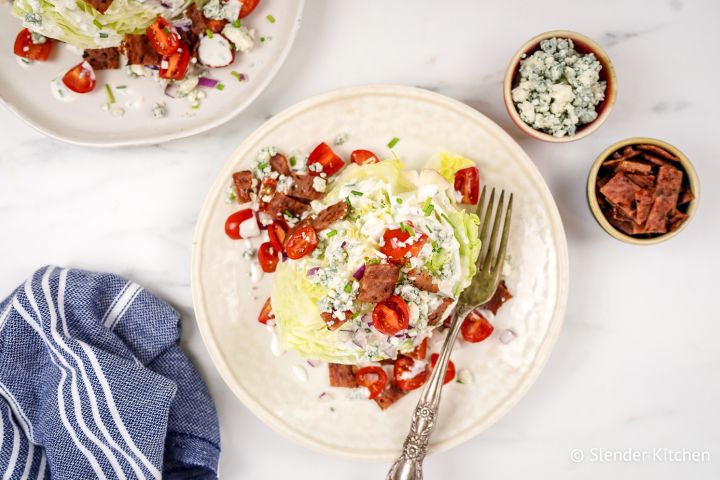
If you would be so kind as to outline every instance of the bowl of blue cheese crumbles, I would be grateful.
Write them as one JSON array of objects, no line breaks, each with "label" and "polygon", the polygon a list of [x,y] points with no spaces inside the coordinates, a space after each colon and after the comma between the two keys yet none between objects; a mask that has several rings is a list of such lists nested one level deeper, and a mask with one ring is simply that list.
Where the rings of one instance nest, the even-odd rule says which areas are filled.
[{"label": "bowl of blue cheese crumbles", "polygon": [[514,122],[524,131],[534,138],[556,143],[576,140],[592,133],[608,116],[616,97],[616,81],[614,69],[607,55],[597,43],[578,33],[567,31],[550,31],[535,37],[522,46],[509,65],[504,82],[504,96],[507,109]]}]

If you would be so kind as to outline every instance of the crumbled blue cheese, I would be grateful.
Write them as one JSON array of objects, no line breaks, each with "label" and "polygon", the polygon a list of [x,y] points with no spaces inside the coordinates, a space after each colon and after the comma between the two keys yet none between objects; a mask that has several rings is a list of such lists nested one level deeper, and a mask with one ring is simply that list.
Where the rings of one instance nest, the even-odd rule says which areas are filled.
[{"label": "crumbled blue cheese", "polygon": [[323,193],[326,189],[327,183],[326,179],[319,177],[314,177],[313,180],[313,189],[318,192]]},{"label": "crumbled blue cheese", "polygon": [[157,102],[153,105],[152,109],[152,113],[155,118],[163,118],[167,115],[166,104],[163,102]]},{"label": "crumbled blue cheese", "polygon": [[201,102],[206,96],[205,92],[198,88],[195,88],[189,92],[186,97],[192,108],[199,108]]},{"label": "crumbled blue cheese", "polygon": [[31,31],[31,40],[33,44],[42,44],[46,43],[47,39],[46,37],[39,33],[38,33]]},{"label": "crumbled blue cheese", "polygon": [[541,42],[540,49],[520,62],[518,85],[512,91],[512,98],[522,120],[533,128],[557,137],[575,134],[579,125],[590,123],[597,118],[596,106],[605,99],[606,82],[598,80],[602,66],[593,53],[582,55],[575,50],[571,39],[553,38]]},{"label": "crumbled blue cheese", "polygon": [[208,18],[218,20],[226,20],[229,22],[233,22],[238,19],[242,5],[239,0],[229,0],[222,2],[219,0],[211,0],[202,7],[203,15]]},{"label": "crumbled blue cheese", "polygon": [[247,53],[253,49],[255,45],[255,31],[244,26],[236,27],[231,23],[227,23],[222,30],[222,35],[226,37],[233,45],[236,51],[239,51],[243,53]]}]

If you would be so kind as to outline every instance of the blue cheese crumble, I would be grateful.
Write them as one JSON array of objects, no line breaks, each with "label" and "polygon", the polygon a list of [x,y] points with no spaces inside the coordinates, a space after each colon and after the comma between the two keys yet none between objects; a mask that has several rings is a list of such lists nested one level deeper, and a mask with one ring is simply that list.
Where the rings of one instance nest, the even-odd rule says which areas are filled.
[{"label": "blue cheese crumble", "polygon": [[593,53],[583,55],[577,52],[571,39],[553,38],[541,41],[540,49],[520,62],[519,73],[519,82],[512,92],[512,99],[522,120],[533,128],[556,137],[571,136],[577,132],[578,126],[590,123],[598,117],[596,106],[605,99],[606,82],[600,81],[599,76],[602,66]]}]

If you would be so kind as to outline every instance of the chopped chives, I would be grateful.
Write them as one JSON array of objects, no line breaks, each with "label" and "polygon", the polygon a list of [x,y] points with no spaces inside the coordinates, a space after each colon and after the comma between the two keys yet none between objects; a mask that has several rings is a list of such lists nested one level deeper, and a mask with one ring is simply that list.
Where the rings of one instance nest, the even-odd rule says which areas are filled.
[{"label": "chopped chives", "polygon": [[103,27],[103,26],[97,19],[93,19],[92,24],[93,22],[93,25],[100,29],[104,28]]},{"label": "chopped chives", "polygon": [[334,229],[330,231],[326,234],[327,239],[335,236],[336,234],[337,236],[337,230]]},{"label": "chopped chives", "polygon": [[191,108],[196,110],[197,109],[201,108],[200,107],[200,105],[198,104],[194,105],[192,105]]},{"label": "chopped chives", "polygon": [[451,223],[450,219],[448,217],[445,213],[441,213],[441,216],[449,223]]},{"label": "chopped chives", "polygon": [[407,229],[407,233],[411,236],[413,236],[415,235],[414,230],[411,226],[408,225],[406,228]]},{"label": "chopped chives", "polygon": [[265,42],[266,38],[263,36],[264,37],[260,37],[261,44],[263,42]]},{"label": "chopped chives", "polygon": [[293,213],[288,209],[287,209],[284,211],[284,215],[288,217],[294,217]]},{"label": "chopped chives", "polygon": [[351,205],[350,197],[346,197],[345,200],[346,203],[349,208],[352,208],[352,203]]},{"label": "chopped chives", "polygon": [[213,38],[213,34],[212,30],[208,29],[206,29],[206,36],[209,38]]},{"label": "chopped chives", "polygon": [[242,20],[238,19],[233,22],[233,26],[236,28],[240,28],[241,26],[241,21]]},{"label": "chopped chives", "polygon": [[428,224],[427,226],[426,224],[426,228],[431,234],[433,231]]},{"label": "chopped chives", "polygon": [[400,197],[396,198],[396,201],[398,204],[402,204],[403,202],[402,198],[398,198]]},{"label": "chopped chives", "polygon": [[407,233],[407,227],[404,222],[400,222],[400,228],[402,233]]},{"label": "chopped chives", "polygon": [[354,190],[352,190],[351,193],[352,194],[356,196],[363,196],[363,192],[358,191]]},{"label": "chopped chives", "polygon": [[219,90],[223,90],[225,87],[226,86],[222,83],[218,83],[216,86],[216,89]]},{"label": "chopped chives", "polygon": [[114,104],[116,101],[115,97],[109,84],[105,84],[106,93],[107,95],[109,105],[110,104]]},{"label": "chopped chives", "polygon": [[296,157],[295,156],[291,156],[289,160],[290,165],[294,167],[297,163]]},{"label": "chopped chives", "polygon": [[276,21],[275,17],[272,15],[270,14],[266,16],[267,20],[272,24],[274,24]]},{"label": "chopped chives", "polygon": [[114,88],[119,89],[125,89],[126,87],[126,85],[118,85]]},{"label": "chopped chives", "polygon": [[397,137],[393,137],[389,142],[387,145],[390,149],[394,148],[394,146],[401,140]]},{"label": "chopped chives", "polygon": [[103,39],[108,38],[108,34],[104,32],[99,32],[98,36]]},{"label": "chopped chives", "polygon": [[231,71],[231,74],[237,81],[241,82],[245,80],[245,75],[240,73],[236,71]]},{"label": "chopped chives", "polygon": [[352,291],[352,284],[353,283],[349,282],[345,285],[344,290],[347,293],[351,293]]},{"label": "chopped chives", "polygon": [[425,216],[430,216],[432,213],[434,209],[434,205],[431,203],[431,199],[429,198],[428,198],[423,207],[423,209]]},{"label": "chopped chives", "polygon": [[257,168],[259,169],[257,170],[262,170],[266,168],[269,165],[268,162],[263,162],[259,164]]}]

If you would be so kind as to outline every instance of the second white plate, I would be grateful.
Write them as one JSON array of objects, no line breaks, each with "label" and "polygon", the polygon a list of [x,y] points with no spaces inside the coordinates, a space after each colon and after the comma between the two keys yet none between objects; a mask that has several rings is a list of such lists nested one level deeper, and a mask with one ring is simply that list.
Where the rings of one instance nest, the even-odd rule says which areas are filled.
[{"label": "second white plate", "polygon": [[[69,103],[60,102],[51,95],[50,81],[82,61],[81,55],[66,45],[56,45],[49,61],[35,63],[29,67],[23,67],[17,62],[12,50],[15,37],[22,27],[20,21],[11,15],[9,5],[0,5],[0,62],[4,66],[0,71],[0,101],[29,124],[49,136],[71,143],[104,147],[160,143],[197,134],[223,124],[243,111],[269,84],[288,55],[301,22],[304,0],[264,0],[243,22],[257,31],[257,37],[265,37],[265,42],[258,42],[254,50],[246,54],[240,54],[232,66],[210,70],[209,76],[225,84],[224,90],[205,89],[207,96],[200,109],[191,109],[188,100],[168,98],[157,83],[147,78],[131,79],[123,69],[98,71],[96,89]],[[119,106],[125,110],[125,115],[119,118],[101,110],[101,105],[106,102],[105,83],[112,86],[125,85],[127,89],[114,91]],[[168,114],[165,118],[155,118],[152,113],[154,102],[166,102]],[[248,81],[240,82],[231,74],[233,70],[246,75]],[[270,23],[266,17],[270,14],[276,19],[275,23]]]},{"label": "second white plate", "polygon": [[[416,391],[382,412],[373,401],[348,400],[348,390],[328,388],[327,366],[313,368],[290,351],[278,358],[271,353],[269,332],[257,322],[257,314],[271,290],[271,276],[266,276],[256,290],[249,280],[247,263],[241,257],[244,242],[230,240],[224,233],[225,218],[239,207],[224,201],[232,173],[247,166],[261,148],[273,145],[286,154],[295,149],[308,152],[320,141],[331,143],[338,135],[347,134],[347,143],[333,148],[346,159],[353,149],[367,148],[384,158],[391,156],[386,145],[393,136],[400,139],[393,151],[411,168],[419,168],[440,151],[451,151],[477,161],[486,184],[516,192],[506,280],[514,298],[505,305],[494,320],[495,333],[481,344],[460,346],[452,357],[458,369],[469,369],[475,380],[469,384],[452,383],[445,387],[438,426],[432,440],[431,451],[445,450],[472,437],[502,417],[523,395],[543,368],[561,328],[565,307],[568,282],[567,246],[559,214],[549,190],[527,155],[501,128],[480,113],[459,102],[424,90],[395,86],[373,86],[336,91],[302,102],[271,119],[245,140],[226,163],[206,199],[197,224],[192,261],[192,284],[194,305],[201,334],[212,359],[227,384],[252,412],[277,431],[307,446],[328,453],[373,460],[389,460],[399,452],[418,396]],[[506,329],[512,329],[518,337],[509,344],[500,343],[499,336]],[[293,367],[307,370],[310,381],[300,383],[293,373]],[[320,393],[332,390],[333,400],[319,401]]]}]

